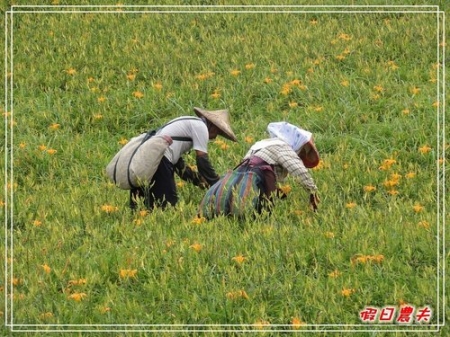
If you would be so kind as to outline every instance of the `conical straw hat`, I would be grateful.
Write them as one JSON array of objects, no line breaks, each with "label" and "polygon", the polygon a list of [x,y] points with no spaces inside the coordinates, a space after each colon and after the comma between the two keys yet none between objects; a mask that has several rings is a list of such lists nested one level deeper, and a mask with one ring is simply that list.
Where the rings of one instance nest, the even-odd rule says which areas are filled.
[{"label": "conical straw hat", "polygon": [[218,127],[222,136],[237,143],[237,138],[233,131],[232,131],[230,123],[228,110],[219,110],[211,111],[195,107],[194,106],[194,111],[199,117],[203,117],[210,121],[213,124]]}]

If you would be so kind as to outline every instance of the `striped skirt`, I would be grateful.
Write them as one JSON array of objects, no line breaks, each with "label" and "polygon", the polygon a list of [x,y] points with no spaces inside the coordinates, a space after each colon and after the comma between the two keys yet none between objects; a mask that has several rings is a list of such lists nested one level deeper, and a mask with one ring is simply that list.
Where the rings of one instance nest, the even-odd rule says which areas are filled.
[{"label": "striped skirt", "polygon": [[228,171],[219,181],[209,188],[201,202],[199,211],[199,215],[209,219],[219,215],[242,217],[248,214],[260,213],[265,209],[269,210],[272,203],[270,195],[272,191],[268,191],[268,185],[274,185],[275,182],[267,184],[267,176],[274,176],[271,166],[264,163],[266,165],[252,165],[247,162],[236,169]]}]

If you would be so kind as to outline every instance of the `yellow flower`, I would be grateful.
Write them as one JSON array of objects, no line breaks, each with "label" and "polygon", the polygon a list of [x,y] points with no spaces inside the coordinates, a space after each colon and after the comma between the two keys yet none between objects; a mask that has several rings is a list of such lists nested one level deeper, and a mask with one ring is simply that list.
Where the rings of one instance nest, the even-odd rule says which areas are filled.
[{"label": "yellow flower", "polygon": [[426,229],[428,229],[430,226],[429,222],[425,221],[420,221],[418,224],[418,226],[422,227]]},{"label": "yellow flower", "polygon": [[419,151],[420,153],[425,154],[431,151],[432,149],[432,148],[426,145],[425,145],[421,147],[420,146]]},{"label": "yellow flower", "polygon": [[70,68],[66,70],[66,73],[70,75],[74,75],[76,72],[77,71],[73,68]]},{"label": "yellow flower", "polygon": [[403,176],[397,173],[392,173],[391,176],[391,180],[397,181],[400,180],[400,178]]},{"label": "yellow flower", "polygon": [[285,194],[289,194],[290,193],[292,189],[290,185],[283,185],[278,188]]},{"label": "yellow flower", "polygon": [[377,263],[381,263],[384,259],[384,255],[378,254],[380,255],[373,255],[369,257],[370,261],[373,261]]},{"label": "yellow flower", "polygon": [[33,226],[38,227],[40,227],[42,225],[42,221],[38,220],[34,220],[33,222]]},{"label": "yellow flower", "polygon": [[128,143],[128,140],[124,138],[120,138],[122,139],[118,141],[120,142],[117,142],[121,145],[124,145]]},{"label": "yellow flower", "polygon": [[223,150],[227,150],[229,147],[229,145],[225,143],[221,145],[220,144],[220,148]]},{"label": "yellow flower", "polygon": [[213,76],[214,76],[215,73],[213,72],[206,72],[208,73],[203,73],[195,76],[195,78],[202,81],[207,79]]},{"label": "yellow flower", "polygon": [[111,308],[106,306],[104,307],[102,307],[99,309],[102,314],[104,314],[111,311]]},{"label": "yellow flower", "polygon": [[434,101],[436,102],[433,102],[432,106],[436,108],[439,107],[439,101]]},{"label": "yellow flower", "polygon": [[25,142],[21,142],[19,145],[20,148],[22,149],[26,147],[26,143]]},{"label": "yellow flower", "polygon": [[417,87],[413,87],[411,90],[411,92],[413,95],[417,95],[420,91],[421,89]]},{"label": "yellow flower", "polygon": [[311,26],[312,25],[316,25],[318,23],[317,19],[313,19],[311,20],[310,21]]},{"label": "yellow flower", "polygon": [[287,95],[292,92],[292,90],[290,84],[284,84],[281,91],[279,92],[282,94],[286,96]]},{"label": "yellow flower", "polygon": [[255,68],[255,64],[253,63],[248,63],[250,64],[246,64],[245,67],[247,69],[254,69]]},{"label": "yellow flower", "polygon": [[273,80],[271,78],[267,77],[263,80],[265,81],[263,82],[267,84],[272,82]]},{"label": "yellow flower", "polygon": [[372,185],[368,185],[364,186],[364,191],[367,192],[372,192],[376,190],[376,187]]},{"label": "yellow flower", "polygon": [[342,296],[347,297],[348,297],[356,291],[354,289],[344,288],[341,292]]},{"label": "yellow flower", "polygon": [[301,321],[298,317],[293,317],[291,321],[291,324],[294,329],[296,329],[300,328],[300,327],[305,325],[305,323]]},{"label": "yellow flower", "polygon": [[201,224],[206,221],[206,218],[204,217],[197,217],[193,219],[192,222],[193,224],[197,224],[197,225]]},{"label": "yellow flower", "polygon": [[340,34],[339,34],[338,38],[342,40],[346,40],[347,41],[351,40],[351,36],[348,34],[342,33]]},{"label": "yellow flower", "polygon": [[52,130],[56,130],[60,128],[60,124],[56,123],[53,123],[48,127]]},{"label": "yellow flower", "polygon": [[51,268],[46,264],[44,264],[40,266],[43,268],[43,269],[45,273],[49,274],[51,272]]},{"label": "yellow flower", "polygon": [[133,91],[133,96],[136,98],[140,99],[144,97],[144,94],[140,91],[135,91],[134,93]]},{"label": "yellow flower", "polygon": [[216,139],[214,142],[214,144],[218,144],[216,145],[220,146],[222,145],[225,144],[225,142],[219,139]]},{"label": "yellow flower", "polygon": [[349,81],[348,80],[344,80],[340,82],[341,85],[345,87],[348,87],[349,85]]},{"label": "yellow flower", "polygon": [[345,55],[340,54],[336,56],[336,59],[339,61],[341,61],[345,59],[346,58]]},{"label": "yellow flower", "polygon": [[17,286],[21,284],[22,284],[22,280],[18,278],[13,278],[12,281],[13,286]]},{"label": "yellow flower", "polygon": [[323,107],[321,106],[315,106],[314,109],[315,112],[319,112],[323,111]]},{"label": "yellow flower", "polygon": [[48,153],[51,155],[53,155],[58,151],[55,149],[48,149],[47,152]]},{"label": "yellow flower", "polygon": [[147,210],[140,210],[139,212],[139,216],[143,217],[147,216],[150,212]]},{"label": "yellow flower", "polygon": [[103,115],[101,114],[97,114],[93,115],[93,117],[95,120],[99,120],[103,118]]},{"label": "yellow flower", "polygon": [[388,61],[387,63],[388,67],[392,70],[396,70],[398,67],[394,61]]},{"label": "yellow flower", "polygon": [[69,294],[69,298],[75,301],[79,302],[87,296],[85,293],[74,293],[70,295]]},{"label": "yellow flower", "polygon": [[356,207],[358,205],[354,202],[349,202],[351,203],[348,203],[344,206],[347,208],[351,209]]},{"label": "yellow flower", "polygon": [[157,90],[162,90],[163,85],[159,82],[158,82],[154,84],[153,83],[153,88]]},{"label": "yellow flower", "polygon": [[101,210],[107,213],[112,213],[116,211],[118,211],[119,208],[116,206],[108,205],[106,204],[101,206]]},{"label": "yellow flower", "polygon": [[131,81],[135,80],[136,74],[130,73],[128,75],[127,73],[127,78],[130,82]]},{"label": "yellow flower", "polygon": [[331,239],[335,237],[335,234],[332,232],[328,231],[324,233],[325,237],[329,238]]},{"label": "yellow flower", "polygon": [[336,278],[341,275],[341,271],[340,273],[336,268],[334,271],[328,274],[328,276],[332,278]]},{"label": "yellow flower", "polygon": [[44,151],[48,148],[44,145],[39,145],[38,149],[41,151]]},{"label": "yellow flower", "polygon": [[398,180],[387,180],[383,182],[383,184],[386,188],[390,188],[398,185]]},{"label": "yellow flower", "polygon": [[45,312],[41,314],[40,313],[39,317],[42,321],[43,320],[49,319],[53,317],[53,313],[51,312]]},{"label": "yellow flower", "polygon": [[231,69],[230,74],[234,76],[237,76],[242,72],[236,69],[233,70],[232,71]]},{"label": "yellow flower", "polygon": [[137,270],[138,269],[121,269],[119,272],[119,277],[123,279],[128,278],[136,278]]},{"label": "yellow flower", "polygon": [[416,175],[417,174],[413,172],[409,172],[404,176],[408,179],[410,179],[415,177]]},{"label": "yellow flower", "polygon": [[391,195],[397,195],[399,192],[398,191],[394,189],[391,189],[386,192],[389,193]]},{"label": "yellow flower", "polygon": [[363,264],[367,263],[369,260],[369,256],[365,255],[356,255],[351,258],[351,263],[354,264],[360,263]]},{"label": "yellow flower", "polygon": [[298,106],[298,103],[296,102],[289,102],[289,107],[294,108]]},{"label": "yellow flower", "polygon": [[221,95],[218,89],[216,89],[211,95],[212,98],[217,99],[221,97]]},{"label": "yellow flower", "polygon": [[385,170],[389,169],[392,165],[396,163],[396,160],[392,159],[385,159],[382,164],[379,168],[381,170]]},{"label": "yellow flower", "polygon": [[231,259],[239,264],[242,264],[246,259],[247,258],[242,255],[238,255],[234,257]]},{"label": "yellow flower", "polygon": [[413,206],[413,210],[417,213],[422,212],[424,209],[424,207],[419,204],[417,204]]},{"label": "yellow flower", "polygon": [[398,306],[400,307],[404,307],[402,306],[408,305],[408,301],[407,303],[404,299],[400,298],[398,301]]},{"label": "yellow flower", "polygon": [[101,96],[99,97],[98,97],[97,101],[100,103],[104,102],[105,100],[106,102],[106,97],[102,96]]},{"label": "yellow flower", "polygon": [[377,92],[383,92],[384,90],[384,88],[382,86],[378,85],[374,86],[373,89]]},{"label": "yellow flower", "polygon": [[254,138],[249,136],[246,136],[244,139],[245,142],[248,143],[252,143],[254,142]]},{"label": "yellow flower", "polygon": [[254,327],[257,329],[264,329],[266,327],[270,326],[270,322],[265,320],[260,319],[258,320],[254,323]]},{"label": "yellow flower", "polygon": [[249,297],[248,294],[244,291],[246,290],[237,290],[239,291],[228,292],[226,295],[227,298],[230,299],[234,300],[237,299],[247,299],[248,301]]},{"label": "yellow flower", "polygon": [[135,224],[138,226],[142,225],[143,221],[142,219],[134,219],[133,222]]},{"label": "yellow flower", "polygon": [[404,115],[408,115],[410,112],[410,110],[408,109],[403,109],[402,112]]},{"label": "yellow flower", "polygon": [[185,182],[183,181],[178,181],[176,184],[176,186],[180,188],[184,186],[185,186]]},{"label": "yellow flower", "polygon": [[200,252],[202,249],[202,245],[198,243],[193,243],[195,244],[190,245],[190,249],[191,248],[197,252]]},{"label": "yellow flower", "polygon": [[87,281],[87,279],[85,278],[81,278],[76,280],[71,280],[68,282],[69,286],[75,286],[82,285],[86,285]]}]

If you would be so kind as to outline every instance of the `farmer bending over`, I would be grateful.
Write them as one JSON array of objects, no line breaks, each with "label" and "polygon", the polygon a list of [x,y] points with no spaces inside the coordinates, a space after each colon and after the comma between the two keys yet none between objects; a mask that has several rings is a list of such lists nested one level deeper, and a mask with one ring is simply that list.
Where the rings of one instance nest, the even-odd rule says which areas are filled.
[{"label": "farmer bending over", "polygon": [[[175,205],[178,200],[174,175],[175,171],[183,180],[191,182],[196,186],[205,187],[209,187],[218,181],[219,177],[210,163],[207,152],[207,148],[208,140],[215,139],[218,134],[233,141],[238,141],[230,125],[228,111],[224,110],[209,111],[198,108],[193,108],[198,117],[180,117],[173,120],[166,126],[158,130],[157,134],[190,138],[190,141],[173,141],[166,151],[148,187],[138,187],[130,189],[130,206],[132,210],[137,208],[137,198],[143,198],[144,204],[147,208],[161,207],[164,209],[168,204]],[[198,172],[193,171],[185,162],[181,156],[192,149],[196,151],[196,161]]]},{"label": "farmer bending over", "polygon": [[269,124],[267,129],[271,138],[262,140],[255,143],[246,154],[243,161],[234,170],[230,171],[208,190],[200,205],[199,215],[211,218],[220,214],[242,216],[248,208],[260,214],[264,209],[269,211],[273,204],[273,197],[277,195],[282,197],[276,183],[286,178],[287,174],[298,177],[301,184],[309,194],[309,202],[313,210],[316,211],[319,200],[317,196],[317,188],[308,170],[318,165],[319,161],[319,155],[313,141],[312,133],[286,122],[276,122]]}]

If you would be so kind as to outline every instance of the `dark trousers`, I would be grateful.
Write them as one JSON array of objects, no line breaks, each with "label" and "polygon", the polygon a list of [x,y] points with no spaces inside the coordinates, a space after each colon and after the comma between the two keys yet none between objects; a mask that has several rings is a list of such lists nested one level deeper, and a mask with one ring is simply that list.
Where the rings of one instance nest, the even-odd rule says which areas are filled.
[{"label": "dark trousers", "polygon": [[130,208],[134,211],[137,207],[137,200],[142,198],[145,206],[150,210],[156,207],[166,208],[168,204],[174,206],[178,200],[174,175],[174,168],[172,163],[165,157],[163,157],[149,185],[144,187],[131,188],[130,193]]}]

